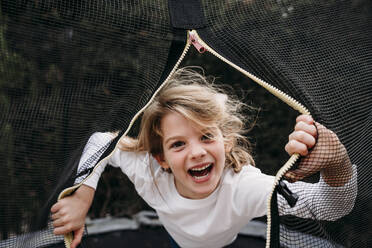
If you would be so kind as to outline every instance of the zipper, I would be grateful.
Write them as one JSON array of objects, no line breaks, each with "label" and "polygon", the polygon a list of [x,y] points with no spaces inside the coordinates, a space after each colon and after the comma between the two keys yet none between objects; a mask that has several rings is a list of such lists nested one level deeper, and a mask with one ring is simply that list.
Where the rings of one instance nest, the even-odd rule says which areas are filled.
[{"label": "zipper", "polygon": [[[95,170],[99,167],[103,165],[104,161],[108,160],[118,148],[118,145],[123,137],[125,137],[137,119],[152,102],[155,97],[162,88],[167,84],[169,80],[173,75],[186,55],[192,43],[190,36],[188,35],[186,44],[182,53],[166,79],[164,81],[154,93],[146,105],[139,111],[136,114],[132,119],[128,127],[122,136],[117,143],[115,147],[112,152],[95,165],[91,173],[82,181],[80,183],[73,186],[65,189],[59,194],[58,199],[59,200],[70,195],[82,185],[87,180],[92,176]],[[64,243],[66,248],[70,248],[73,238],[73,233],[71,232],[64,235]]]},{"label": "zipper", "polygon": [[190,31],[188,32],[189,36],[189,39],[190,41],[198,51],[200,53],[205,53],[203,52],[207,51],[205,47],[199,42],[200,38],[197,35],[196,31],[192,30],[194,31]]},{"label": "zipper", "polygon": [[[221,55],[200,38],[196,30],[189,30],[189,37],[191,37],[191,42],[199,52],[203,53],[207,51],[234,68],[269,91],[272,94],[287,104],[294,109],[300,112],[300,113],[310,115],[308,109],[299,102],[282,91],[271,85],[263,80],[252,74],[235,64],[230,61],[226,58]],[[280,168],[275,177],[274,182],[271,191],[267,200],[267,217],[266,248],[270,248],[271,226],[271,201],[275,188],[283,176],[294,164],[300,156],[299,154],[293,154],[287,162]]]}]

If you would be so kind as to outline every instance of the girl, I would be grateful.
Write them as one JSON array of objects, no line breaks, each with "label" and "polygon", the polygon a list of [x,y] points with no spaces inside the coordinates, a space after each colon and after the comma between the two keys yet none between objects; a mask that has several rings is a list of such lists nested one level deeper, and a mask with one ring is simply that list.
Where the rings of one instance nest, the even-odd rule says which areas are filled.
[{"label": "girl", "polygon": [[[244,104],[230,98],[218,88],[206,82],[204,77],[192,71],[181,69],[157,96],[143,114],[138,139],[121,138],[120,147],[102,166],[96,168],[92,174],[74,194],[59,201],[51,208],[54,230],[57,235],[74,231],[74,239],[71,247],[74,248],[80,243],[84,229],[84,221],[92,201],[99,178],[107,162],[123,171],[134,184],[138,193],[149,205],[155,209],[163,225],[180,247],[223,247],[233,242],[241,228],[253,218],[266,215],[266,202],[273,185],[274,177],[263,174],[254,166],[254,162],[248,151],[248,143],[244,135],[243,117],[239,112]],[[277,197],[280,215],[290,214],[305,218],[314,218],[332,220],[339,218],[350,212],[353,206],[356,190],[355,170],[351,165],[345,149],[334,134],[318,124],[319,134],[311,116],[302,115],[297,118],[297,123],[285,148],[288,154],[298,153],[305,157],[312,148],[311,156],[318,156],[317,146],[322,143],[322,150],[331,141],[336,144],[329,154],[327,163],[312,163],[308,161],[300,164],[298,169],[286,174],[292,182],[319,171],[322,179],[316,184],[298,182],[287,185],[291,191],[297,193],[300,197],[295,207],[291,208],[283,197]],[[115,134],[105,133],[95,133],[90,139],[83,154],[80,164],[84,163],[89,156],[113,138]],[[333,210],[319,209],[311,202],[319,202]],[[339,199],[340,193],[346,196]],[[332,137],[327,140],[323,137]],[[336,157],[338,162],[334,163]]]}]

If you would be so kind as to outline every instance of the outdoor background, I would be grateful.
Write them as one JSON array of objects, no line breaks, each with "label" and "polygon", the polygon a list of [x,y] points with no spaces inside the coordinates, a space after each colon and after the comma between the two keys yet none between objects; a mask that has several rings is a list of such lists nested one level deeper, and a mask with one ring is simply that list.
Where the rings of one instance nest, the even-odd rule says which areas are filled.
[{"label": "outdoor background", "polygon": [[[63,116],[55,117],[56,112],[50,111],[54,104],[53,93],[65,90],[66,86],[73,83],[65,80],[66,74],[75,79],[82,78],[80,87],[94,88],[96,84],[87,82],[81,75],[89,75],[92,79],[96,75],[104,74],[109,69],[120,71],[120,59],[116,62],[116,57],[106,51],[97,49],[97,42],[89,43],[89,39],[85,40],[85,49],[97,50],[94,64],[103,66],[90,67],[92,61],[83,57],[77,63],[69,58],[79,50],[73,50],[74,46],[64,49],[66,35],[74,31],[63,23],[63,18],[54,13],[41,13],[30,20],[25,9],[16,10],[12,9],[7,13],[0,10],[0,104],[3,112],[10,104],[18,103],[19,111],[13,112],[13,118],[0,129],[0,163],[9,181],[6,189],[0,189],[2,199],[8,199],[9,206],[14,206],[12,194],[19,192],[33,197],[32,203],[26,201],[19,205],[21,209],[7,208],[3,201],[0,211],[3,218],[18,219],[31,214],[43,204],[53,186],[53,181],[48,182],[48,177],[55,178],[56,168],[52,165],[59,161],[65,161],[73,148],[68,145],[76,138],[74,132],[68,132],[59,125],[53,125],[53,119],[63,119],[67,127],[70,122],[78,121],[83,129],[89,129],[95,124],[94,117],[85,118],[73,112],[65,112]],[[216,77],[216,82],[231,85],[238,96],[254,109],[250,113],[255,124],[248,135],[253,147],[253,153],[257,166],[265,173],[273,174],[285,162],[288,157],[284,150],[284,146],[293,127],[297,113],[238,72],[208,53],[200,54],[192,47],[181,66],[201,66],[207,75]],[[109,215],[116,216],[128,216],[148,207],[137,195],[127,178],[117,169],[108,167],[100,181],[90,215],[93,219]],[[26,25],[30,34],[40,36],[38,46],[30,46],[21,34]],[[85,102],[80,102],[79,110],[89,112],[90,110],[103,108],[98,102],[96,107],[93,101],[87,98]],[[18,133],[16,127],[28,125],[33,131],[32,137],[25,137]],[[1,237],[6,239],[9,228],[20,229],[19,225],[14,221],[14,227],[0,223]],[[43,188],[20,188],[20,181],[29,180]],[[37,112],[44,116],[38,121],[28,122],[30,112]],[[45,94],[44,101],[28,105],[22,104],[29,102],[39,94]],[[55,22],[55,29],[44,29],[40,33],[40,28],[47,24],[50,26],[50,18]],[[110,64],[117,65],[117,68],[107,68],[106,60],[111,60]],[[40,159],[34,160],[27,156],[32,153],[38,155]],[[25,168],[21,169],[12,165],[23,163]],[[58,99],[61,104],[70,99]],[[253,126],[251,122],[247,122],[247,127]],[[52,56],[56,61],[49,61]],[[23,155],[16,158],[14,154]],[[1,117],[6,113],[0,112]],[[29,213],[23,211],[29,209]],[[80,84],[78,79],[75,83]]]},{"label": "outdoor background", "polygon": [[[108,105],[116,102],[122,92],[117,92],[116,86],[125,83],[130,76],[125,73],[138,70],[138,64],[147,59],[146,50],[133,50],[123,55],[117,37],[125,38],[129,43],[133,38],[133,46],[137,46],[138,37],[148,37],[134,28],[135,34],[122,34],[117,20],[112,20],[103,15],[97,17],[97,22],[93,22],[89,15],[82,17],[72,11],[59,9],[52,7],[40,8],[42,1],[19,1],[13,6],[10,1],[0,1],[0,174],[1,184],[7,187],[0,187],[0,240],[8,239],[10,235],[27,233],[30,223],[47,200],[71,155],[77,149],[76,144],[81,143],[83,135],[95,130],[102,120]],[[297,113],[252,81],[208,53],[200,54],[192,47],[181,66],[201,66],[207,76],[217,77],[215,82],[230,85],[241,99],[252,107],[246,125],[252,129],[247,135],[253,146],[253,155],[257,166],[264,172],[272,175],[284,164],[288,157],[284,150],[284,146],[294,125]],[[130,216],[148,207],[137,195],[128,179],[117,169],[108,167],[101,178],[89,216],[94,219],[109,216],[121,217]],[[362,228],[364,223],[356,226],[349,217],[341,228],[336,226],[332,229],[336,233],[338,228],[347,229],[349,236],[359,232],[357,228]],[[151,50],[162,47],[143,39],[141,45]],[[281,13],[284,19],[292,9],[272,9],[274,14]],[[73,100],[74,95],[69,93],[74,89],[88,93]],[[300,40],[305,38],[287,30],[283,30],[288,36]],[[365,211],[366,216],[358,217],[370,224],[370,211]],[[360,197],[359,201],[366,201],[364,205],[371,206],[369,199]],[[249,16],[249,21],[255,22],[255,16]],[[133,26],[137,25],[135,17],[128,16],[133,19]],[[26,135],[18,130],[28,130]],[[144,77],[151,72],[143,72]],[[367,232],[364,237],[369,238]]]}]

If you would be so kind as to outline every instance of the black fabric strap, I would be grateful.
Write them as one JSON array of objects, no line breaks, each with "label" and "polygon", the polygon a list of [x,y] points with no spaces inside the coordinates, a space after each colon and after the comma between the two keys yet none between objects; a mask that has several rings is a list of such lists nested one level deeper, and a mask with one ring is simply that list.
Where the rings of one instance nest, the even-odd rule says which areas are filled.
[{"label": "black fabric strap", "polygon": [[197,29],[205,27],[206,23],[200,0],[168,0],[170,15],[171,23],[174,28],[185,29]]},{"label": "black fabric strap", "polygon": [[271,225],[270,244],[270,248],[279,248],[280,246],[280,239],[279,235],[280,231],[280,224],[278,208],[277,202],[278,186],[277,186],[274,191],[271,201]]}]

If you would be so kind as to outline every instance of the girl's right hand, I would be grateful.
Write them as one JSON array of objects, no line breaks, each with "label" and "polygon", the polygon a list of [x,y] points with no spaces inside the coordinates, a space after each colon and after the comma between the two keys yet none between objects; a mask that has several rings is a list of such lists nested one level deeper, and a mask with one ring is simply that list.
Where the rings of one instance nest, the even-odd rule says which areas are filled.
[{"label": "girl's right hand", "polygon": [[84,231],[85,219],[94,197],[95,190],[88,186],[82,185],[70,196],[64,198],[60,200],[52,206],[51,210],[54,230],[54,234],[59,235],[63,235],[74,231],[74,238],[71,245],[71,248],[76,248],[81,241]]}]

